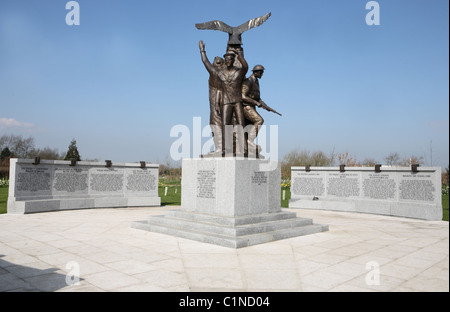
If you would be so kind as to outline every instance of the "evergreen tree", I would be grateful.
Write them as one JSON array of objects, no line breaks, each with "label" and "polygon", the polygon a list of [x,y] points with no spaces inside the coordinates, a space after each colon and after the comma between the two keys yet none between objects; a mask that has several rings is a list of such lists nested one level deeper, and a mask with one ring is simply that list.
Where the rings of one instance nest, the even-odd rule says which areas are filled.
[{"label": "evergreen tree", "polygon": [[0,159],[2,160],[6,158],[11,156],[12,154],[8,147],[6,147],[1,151],[0,155]]},{"label": "evergreen tree", "polygon": [[69,160],[74,159],[78,161],[82,160],[81,159],[80,154],[79,154],[75,139],[72,139],[72,140],[68,148],[68,150],[64,160]]}]

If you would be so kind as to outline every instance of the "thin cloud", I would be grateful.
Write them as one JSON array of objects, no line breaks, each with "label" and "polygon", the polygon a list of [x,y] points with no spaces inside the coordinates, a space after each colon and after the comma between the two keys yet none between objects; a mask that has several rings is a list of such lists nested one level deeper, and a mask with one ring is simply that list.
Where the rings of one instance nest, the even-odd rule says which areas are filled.
[{"label": "thin cloud", "polygon": [[23,128],[30,128],[34,127],[34,124],[30,123],[24,122],[19,121],[13,118],[7,118],[1,117],[0,120],[0,130],[16,127]]}]

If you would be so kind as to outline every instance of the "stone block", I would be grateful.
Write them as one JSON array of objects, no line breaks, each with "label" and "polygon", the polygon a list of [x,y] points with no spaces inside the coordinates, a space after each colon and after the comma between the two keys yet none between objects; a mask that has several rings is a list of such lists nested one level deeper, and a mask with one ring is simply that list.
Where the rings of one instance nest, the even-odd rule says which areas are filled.
[{"label": "stone block", "polygon": [[263,160],[251,159],[219,158],[207,158],[203,159],[184,159],[182,166],[182,202],[181,209],[166,211],[165,215],[148,217],[148,220],[132,222],[132,228],[156,232],[232,248],[240,248],[286,238],[315,233],[329,230],[327,225],[313,224],[312,219],[297,218],[296,213],[282,211],[280,194],[281,182],[281,170],[277,163]]}]

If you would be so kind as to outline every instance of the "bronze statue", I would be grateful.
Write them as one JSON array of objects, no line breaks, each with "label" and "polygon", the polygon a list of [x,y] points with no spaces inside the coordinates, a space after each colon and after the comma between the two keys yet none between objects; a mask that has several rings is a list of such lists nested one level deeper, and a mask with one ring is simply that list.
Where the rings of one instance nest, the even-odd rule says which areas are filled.
[{"label": "bronze statue", "polygon": [[[253,19],[237,27],[232,27],[218,20],[194,25],[199,29],[207,29],[223,31],[229,33],[229,38],[223,66],[220,58],[216,58],[218,64],[212,65],[207,58],[203,40],[199,44],[203,63],[210,74],[209,86],[210,94],[210,124],[213,132],[215,147],[214,156],[232,154],[235,148],[235,154],[241,156],[249,156],[248,145],[255,150],[256,146],[254,142],[260,127],[264,121],[256,111],[255,106],[261,107],[279,114],[268,106],[260,99],[258,79],[262,77],[264,68],[255,67],[252,76],[244,82],[248,69],[248,65],[244,57],[242,46],[242,33],[250,29],[261,25],[270,17],[271,12],[261,17]],[[248,124],[254,125],[248,131],[248,140],[245,139],[244,129],[247,117]],[[233,149],[234,143],[233,133],[235,133],[236,145]],[[219,115],[221,118],[219,123]]]}]

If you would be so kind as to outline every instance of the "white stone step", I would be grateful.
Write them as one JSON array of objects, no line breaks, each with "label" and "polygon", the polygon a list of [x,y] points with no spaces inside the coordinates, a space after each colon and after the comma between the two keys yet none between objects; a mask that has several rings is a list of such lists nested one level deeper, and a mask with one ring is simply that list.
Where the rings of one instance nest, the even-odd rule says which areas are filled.
[{"label": "white stone step", "polygon": [[174,236],[222,246],[233,248],[240,248],[269,242],[293,237],[312,234],[327,231],[328,225],[312,224],[267,232],[241,236],[237,237],[217,234],[218,233],[203,232],[191,229],[171,227],[148,223],[147,221],[138,221],[132,223],[132,227],[135,228]]},{"label": "white stone step", "polygon": [[248,235],[298,227],[312,224],[312,220],[303,218],[291,218],[266,222],[262,222],[237,226],[232,226],[220,225],[216,223],[204,222],[196,221],[187,219],[175,218],[171,216],[163,215],[165,216],[153,216],[148,219],[149,224],[177,228],[185,229],[230,236],[239,237],[239,236]]},{"label": "white stone step", "polygon": [[180,210],[178,208],[173,210],[167,210],[165,213],[166,216],[175,218],[195,221],[212,223],[220,225],[229,226],[235,226],[265,222],[287,219],[296,217],[296,212],[288,212],[282,211],[274,213],[257,214],[253,215],[233,217],[229,217],[213,215],[206,214]]}]

